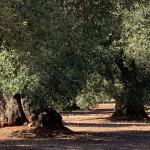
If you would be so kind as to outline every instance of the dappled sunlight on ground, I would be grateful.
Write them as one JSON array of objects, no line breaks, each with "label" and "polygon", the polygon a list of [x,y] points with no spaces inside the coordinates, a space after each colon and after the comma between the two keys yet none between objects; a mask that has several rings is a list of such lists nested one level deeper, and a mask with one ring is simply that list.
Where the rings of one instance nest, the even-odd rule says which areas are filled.
[{"label": "dappled sunlight on ground", "polygon": [[65,134],[61,133],[55,135],[50,133],[51,136],[47,136],[47,138],[40,138],[36,136],[34,130],[31,130],[26,124],[25,126],[11,127],[0,129],[0,150],[56,150],[54,149],[63,150],[119,150],[149,150],[150,148],[150,123],[146,122],[134,122],[136,121],[128,122],[121,121],[113,122],[108,119],[111,115],[113,111],[114,106],[113,102],[109,104],[100,104],[98,108],[96,109],[85,111],[75,111],[64,113],[62,113],[64,123],[67,127],[76,133]]},{"label": "dappled sunlight on ground", "polygon": [[74,111],[64,115],[63,118],[67,127],[74,131],[87,132],[101,132],[120,131],[141,131],[150,131],[150,123],[142,121],[143,122],[129,121],[131,122],[121,121],[110,121],[109,118],[113,112],[114,104],[101,104],[98,109],[94,109],[89,111]]}]

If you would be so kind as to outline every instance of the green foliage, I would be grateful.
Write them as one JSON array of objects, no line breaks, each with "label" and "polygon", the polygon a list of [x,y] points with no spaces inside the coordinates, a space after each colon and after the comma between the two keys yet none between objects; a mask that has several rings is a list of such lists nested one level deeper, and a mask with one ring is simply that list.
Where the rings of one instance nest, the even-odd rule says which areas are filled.
[{"label": "green foliage", "polygon": [[86,83],[81,91],[79,92],[77,97],[76,98],[76,102],[78,106],[82,109],[87,109],[94,108],[97,102],[101,102],[107,99],[105,87],[106,85],[103,77],[96,73],[94,73],[89,75],[86,81]]},{"label": "green foliage", "polygon": [[[60,110],[61,109],[71,105],[75,102],[83,108],[93,107],[95,103],[109,97],[122,101],[126,101],[130,96],[126,89],[131,90],[136,88],[137,84],[132,84],[137,82],[139,86],[138,90],[143,90],[142,100],[146,98],[149,92],[149,81],[148,77],[150,72],[149,63],[150,53],[149,49],[150,45],[149,38],[150,33],[149,18],[149,4],[144,1],[131,1],[127,3],[121,0],[118,1],[114,0],[95,0],[91,1],[89,0],[79,1],[65,0],[61,1],[57,0],[16,0],[10,1],[6,0],[2,0],[0,6],[0,35],[0,80],[0,86],[1,90],[10,95],[17,93],[23,93],[29,97],[35,107],[41,107],[41,105],[48,105]],[[124,77],[117,61],[122,61],[123,66],[133,73],[136,69],[135,80],[129,80]],[[127,81],[132,87],[127,86]],[[135,66],[131,65],[134,60]]]},{"label": "green foliage", "polygon": [[38,82],[38,79],[36,75],[31,75],[29,71],[29,69],[25,64],[21,64],[14,51],[9,52],[3,47],[1,47],[0,58],[0,67],[1,65],[0,72],[0,76],[1,78],[0,83],[0,87],[4,93],[11,96],[11,95],[15,95],[17,93],[23,93],[23,91],[26,87],[26,91],[28,88],[28,92],[31,92],[32,90]]},{"label": "green foliage", "polygon": [[119,8],[117,12],[121,15],[122,21],[121,26],[120,39],[114,41],[112,46],[111,48],[114,53],[114,61],[118,67],[119,71],[118,74],[120,74],[120,82],[122,85],[123,89],[120,94],[120,98],[116,99],[128,107],[130,106],[132,108],[132,112],[135,108],[136,110],[134,111],[139,111],[140,107],[149,100],[149,72],[150,68],[149,67],[149,62],[148,60],[150,56],[149,53],[150,41],[149,36],[150,32],[149,19],[149,14],[150,10],[149,7],[149,3],[146,4],[146,6],[144,2],[142,3],[134,3],[134,5],[129,9],[124,8],[126,9]]},{"label": "green foliage", "polygon": [[149,39],[150,31],[150,10],[149,5],[145,6],[144,5],[136,4],[134,10],[130,11],[132,12],[125,11],[124,14],[124,23],[123,21],[124,30],[125,36],[124,34],[125,41],[127,44],[127,46],[125,48],[125,55],[130,59],[134,59],[137,66],[139,69],[141,68],[143,72],[144,70],[149,72],[149,68],[150,64],[149,65],[150,51],[149,52],[150,44],[150,37]]}]

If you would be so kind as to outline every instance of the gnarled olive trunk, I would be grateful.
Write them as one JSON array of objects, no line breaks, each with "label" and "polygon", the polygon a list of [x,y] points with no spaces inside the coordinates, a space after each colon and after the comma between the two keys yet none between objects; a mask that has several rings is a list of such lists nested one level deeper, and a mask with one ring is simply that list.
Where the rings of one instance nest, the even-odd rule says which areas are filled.
[{"label": "gnarled olive trunk", "polygon": [[4,96],[1,92],[0,107],[0,124],[2,127],[6,126],[21,125],[26,122],[28,121],[23,110],[23,105],[22,107],[21,99],[18,97],[10,97]]},{"label": "gnarled olive trunk", "polygon": [[124,103],[117,101],[115,107],[114,112],[111,118],[114,119],[133,120],[142,120],[144,119],[149,120],[149,116],[148,115],[145,111],[144,106],[144,104],[137,102],[139,101],[133,101],[131,104],[131,101],[126,101],[128,102]]},{"label": "gnarled olive trunk", "polygon": [[2,127],[11,126],[24,125],[22,124],[27,123],[31,126],[40,127],[44,127],[54,130],[52,129],[56,129],[60,130],[65,129],[64,125],[63,124],[61,115],[58,113],[53,109],[48,107],[43,109],[42,106],[40,109],[36,110],[32,110],[28,104],[27,100],[23,99],[20,94],[16,94],[15,96],[11,97],[4,96],[2,92],[0,94],[0,126]]},{"label": "gnarled olive trunk", "polygon": [[124,63],[123,56],[123,51],[121,51],[119,56],[118,57],[117,56],[115,61],[120,71],[123,85],[124,86],[124,90],[121,97],[117,100],[114,113],[113,114],[112,118],[121,118],[129,120],[149,119],[149,118],[144,108],[144,99],[143,101],[144,94],[143,87],[145,86],[143,82],[141,82],[138,78],[138,71],[134,60],[131,60],[129,61],[127,67]]}]

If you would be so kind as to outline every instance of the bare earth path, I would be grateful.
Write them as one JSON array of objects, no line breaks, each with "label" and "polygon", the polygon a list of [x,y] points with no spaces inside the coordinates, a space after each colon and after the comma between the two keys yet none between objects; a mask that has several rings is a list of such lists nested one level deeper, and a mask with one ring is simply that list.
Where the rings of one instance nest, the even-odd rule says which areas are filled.
[{"label": "bare earth path", "polygon": [[27,126],[16,127],[12,127],[0,129],[0,150],[150,150],[150,123],[144,122],[112,122],[107,119],[112,113],[114,104],[110,103],[111,104],[100,104],[98,108],[90,111],[76,111],[62,114],[66,126],[77,133],[73,135],[66,135],[60,134],[56,137],[46,138],[39,138],[33,139],[34,133],[26,132],[29,130]]}]

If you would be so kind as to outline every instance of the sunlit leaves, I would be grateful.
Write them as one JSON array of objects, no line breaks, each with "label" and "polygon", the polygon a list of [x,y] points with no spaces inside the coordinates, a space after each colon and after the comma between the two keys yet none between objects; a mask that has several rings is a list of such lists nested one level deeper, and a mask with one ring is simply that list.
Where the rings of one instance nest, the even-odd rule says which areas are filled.
[{"label": "sunlit leaves", "polygon": [[13,95],[17,93],[22,93],[25,88],[29,90],[30,87],[30,91],[35,86],[38,81],[38,79],[36,75],[31,75],[27,66],[23,64],[20,63],[22,62],[18,62],[17,57],[13,52],[7,52],[6,50],[2,50],[4,51],[0,52],[0,87],[4,93],[8,94],[9,95]]}]

